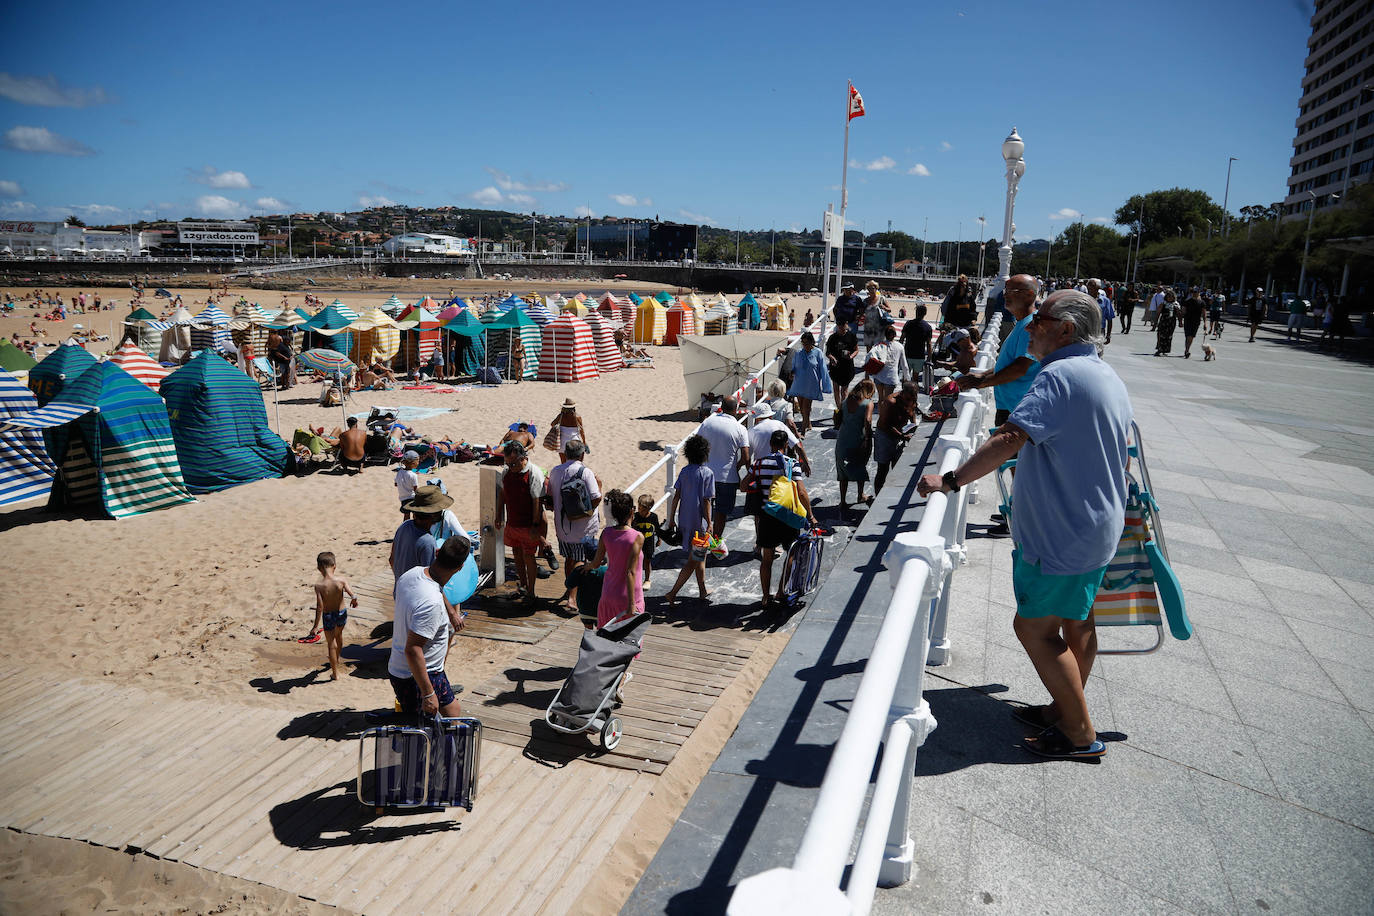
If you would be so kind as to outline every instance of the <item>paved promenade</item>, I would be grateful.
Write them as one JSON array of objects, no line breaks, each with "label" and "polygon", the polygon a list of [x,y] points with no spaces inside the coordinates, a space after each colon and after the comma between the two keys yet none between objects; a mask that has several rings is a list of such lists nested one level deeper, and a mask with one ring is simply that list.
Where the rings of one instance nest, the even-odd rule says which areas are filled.
[{"label": "paved promenade", "polygon": [[[1154,656],[1101,658],[1087,689],[1094,719],[1110,750],[1101,764],[1040,761],[1015,746],[1026,732],[1011,719],[1006,701],[1044,702],[1045,693],[1011,631],[1010,541],[985,534],[995,489],[971,510],[970,563],[956,573],[950,620],[953,663],[928,670],[926,696],[940,725],[919,752],[911,828],[919,871],[904,888],[878,891],[875,913],[1372,912],[1374,886],[1374,475],[1374,369],[1265,337],[1250,345],[1234,324],[1225,330],[1216,362],[1181,358],[1181,337],[1171,358],[1153,358],[1154,338],[1145,327],[1113,339],[1107,357],[1130,387],[1172,556],[1197,633],[1186,643],[1169,639]],[[890,590],[879,562],[887,541],[919,520],[920,502],[909,485],[922,456],[912,448],[813,604],[742,722],[632,896],[625,912],[718,912],[741,877],[790,862]],[[1134,631],[1103,630],[1103,648],[1138,640]]]}]

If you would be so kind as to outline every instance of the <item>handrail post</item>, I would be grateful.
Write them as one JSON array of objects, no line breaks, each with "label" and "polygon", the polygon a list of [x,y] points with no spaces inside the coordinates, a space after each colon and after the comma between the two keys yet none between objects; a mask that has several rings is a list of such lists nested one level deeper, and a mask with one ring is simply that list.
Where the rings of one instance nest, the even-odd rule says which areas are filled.
[{"label": "handrail post", "polygon": [[[963,538],[966,518],[967,494],[953,494],[941,521],[940,535],[948,558],[948,575],[952,575],[953,569],[967,562]],[[950,660],[950,644],[946,634],[951,589],[942,587],[933,603],[930,618],[930,646],[926,661],[927,665],[938,666],[948,664]],[[938,466],[943,469],[952,469],[967,459],[971,449],[969,438],[955,435],[941,435],[937,441],[940,457]]]},{"label": "handrail post", "polygon": [[668,493],[672,491],[675,485],[676,473],[677,450],[675,446],[670,445],[663,447],[667,458],[665,466],[666,476],[665,474],[664,494]]}]

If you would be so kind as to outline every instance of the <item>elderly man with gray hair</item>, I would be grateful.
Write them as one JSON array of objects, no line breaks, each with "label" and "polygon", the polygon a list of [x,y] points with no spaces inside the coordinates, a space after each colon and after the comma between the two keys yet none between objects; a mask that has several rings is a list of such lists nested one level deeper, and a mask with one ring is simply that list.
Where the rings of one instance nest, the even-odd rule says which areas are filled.
[{"label": "elderly man with gray hair", "polygon": [[1084,691],[1096,654],[1096,635],[1091,612],[1095,595],[1124,530],[1128,429],[1133,411],[1123,382],[1100,357],[1101,310],[1089,294],[1066,289],[1052,294],[1031,320],[1029,353],[1042,367],[1029,389],[997,432],[958,468],[943,475],[925,475],[918,484],[919,493],[951,492],[989,473],[1014,456],[1019,456],[1013,496],[1013,583],[1017,607],[1014,630],[1051,697],[1050,705],[1018,707],[1013,715],[1040,733],[1023,744],[1032,753],[1058,759],[1096,758],[1106,754],[1088,714]]}]

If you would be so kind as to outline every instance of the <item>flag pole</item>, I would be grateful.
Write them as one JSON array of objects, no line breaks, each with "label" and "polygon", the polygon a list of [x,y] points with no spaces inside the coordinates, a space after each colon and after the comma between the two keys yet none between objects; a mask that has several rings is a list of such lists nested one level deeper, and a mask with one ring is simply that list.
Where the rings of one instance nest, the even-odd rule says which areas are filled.
[{"label": "flag pole", "polygon": [[836,301],[840,293],[843,270],[843,257],[845,237],[845,214],[847,206],[847,171],[849,128],[852,119],[851,114],[852,82],[847,81],[844,110],[845,114],[845,122],[842,169],[841,199],[839,221],[839,249],[837,257],[834,292],[832,298],[832,302]]}]

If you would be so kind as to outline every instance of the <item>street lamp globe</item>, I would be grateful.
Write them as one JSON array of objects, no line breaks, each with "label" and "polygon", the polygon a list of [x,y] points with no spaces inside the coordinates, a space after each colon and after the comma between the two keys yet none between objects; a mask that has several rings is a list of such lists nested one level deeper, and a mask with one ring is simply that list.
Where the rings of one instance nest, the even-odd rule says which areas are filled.
[{"label": "street lamp globe", "polygon": [[1002,145],[1002,154],[1005,160],[1009,163],[1023,158],[1024,150],[1024,143],[1014,126],[1011,133],[1004,141]]}]

